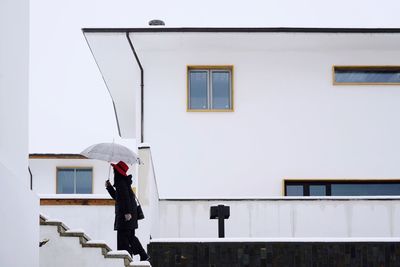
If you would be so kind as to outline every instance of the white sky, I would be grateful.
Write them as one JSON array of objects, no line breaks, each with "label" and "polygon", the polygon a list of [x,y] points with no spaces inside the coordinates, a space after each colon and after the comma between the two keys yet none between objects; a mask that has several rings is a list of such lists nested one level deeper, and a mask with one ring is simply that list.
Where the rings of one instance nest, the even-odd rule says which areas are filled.
[{"label": "white sky", "polygon": [[162,0],[145,1],[127,0],[65,0],[61,1],[47,0],[30,0],[30,28],[30,153],[78,153],[91,144],[106,141],[110,141],[118,135],[111,100],[109,95],[82,33],[80,28],[95,27],[146,27],[149,20],[156,18],[164,20],[168,27],[340,27],[400,27],[400,0],[340,0],[332,1],[310,0],[249,0],[245,1],[221,0],[205,0],[201,1],[175,0],[170,1]]}]

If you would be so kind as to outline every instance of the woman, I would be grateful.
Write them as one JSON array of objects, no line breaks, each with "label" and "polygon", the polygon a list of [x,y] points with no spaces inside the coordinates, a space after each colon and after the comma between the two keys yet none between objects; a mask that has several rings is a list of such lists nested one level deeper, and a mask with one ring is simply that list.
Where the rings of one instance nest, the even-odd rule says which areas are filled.
[{"label": "woman", "polygon": [[138,227],[137,214],[137,204],[134,193],[131,188],[132,180],[132,175],[126,175],[129,168],[127,164],[121,161],[116,164],[111,163],[114,170],[114,188],[108,179],[106,182],[106,189],[114,200],[115,198],[115,217],[114,228],[117,232],[117,250],[125,250],[134,255],[139,254],[141,262],[149,259],[149,257],[138,239],[135,235],[135,231]]}]

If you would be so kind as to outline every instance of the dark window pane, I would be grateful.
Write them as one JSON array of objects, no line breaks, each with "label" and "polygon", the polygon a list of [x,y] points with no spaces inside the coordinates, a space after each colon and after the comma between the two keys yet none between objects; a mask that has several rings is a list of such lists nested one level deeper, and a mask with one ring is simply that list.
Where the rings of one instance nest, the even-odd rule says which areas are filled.
[{"label": "dark window pane", "polygon": [[84,194],[88,194],[92,193],[92,170],[90,169],[77,169],[76,174],[76,193]]},{"label": "dark window pane", "polygon": [[355,184],[332,184],[332,196],[372,196],[393,195],[400,195],[400,184],[391,183],[385,184],[366,184],[359,183]]},{"label": "dark window pane", "polygon": [[212,108],[215,109],[230,109],[231,107],[231,76],[229,71],[212,71]]},{"label": "dark window pane", "polygon": [[288,185],[287,184],[286,189],[287,196],[303,196],[303,186],[301,185]]},{"label": "dark window pane", "polygon": [[74,192],[74,169],[59,169],[58,171],[57,188],[57,192],[61,194],[73,194]]},{"label": "dark window pane", "polygon": [[337,68],[339,69],[335,69],[335,82],[340,83],[400,83],[400,69],[384,69],[386,68],[378,69],[356,69],[358,68],[350,69],[343,68],[343,69]]},{"label": "dark window pane", "polygon": [[193,71],[193,70],[189,72],[189,86],[190,90],[189,95],[190,95],[189,106],[190,109],[207,109],[208,107],[208,71]]},{"label": "dark window pane", "polygon": [[310,192],[310,196],[326,196],[326,186],[324,185],[310,185],[309,188]]}]

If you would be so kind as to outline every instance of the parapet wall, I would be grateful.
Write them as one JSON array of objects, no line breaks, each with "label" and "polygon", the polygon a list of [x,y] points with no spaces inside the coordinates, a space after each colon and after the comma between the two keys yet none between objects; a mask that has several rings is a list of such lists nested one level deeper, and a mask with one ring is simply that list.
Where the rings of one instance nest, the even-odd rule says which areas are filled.
[{"label": "parapet wall", "polygon": [[245,237],[261,238],[259,237],[274,238],[315,237],[360,237],[364,238],[383,237],[400,237],[400,197],[394,197],[355,197],[293,198],[288,197],[284,198],[254,199],[196,200],[160,200],[159,215],[160,238],[213,238],[218,236],[218,221],[209,219],[210,207],[219,204],[230,206],[230,218],[225,221],[225,236],[230,238]]}]

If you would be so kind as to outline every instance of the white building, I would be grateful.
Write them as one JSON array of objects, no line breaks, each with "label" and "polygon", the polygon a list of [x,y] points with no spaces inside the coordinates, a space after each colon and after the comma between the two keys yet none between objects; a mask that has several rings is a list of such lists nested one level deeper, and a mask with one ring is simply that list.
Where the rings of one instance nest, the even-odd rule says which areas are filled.
[{"label": "white building", "polygon": [[[120,136],[151,144],[151,149],[142,143],[139,151],[144,163],[138,171],[138,192],[146,214],[139,231],[146,242],[163,242],[164,238],[208,238],[217,236],[216,222],[209,219],[209,206],[225,203],[231,207],[231,216],[226,227],[226,236],[233,238],[291,241],[298,239],[348,242],[364,240],[398,242],[400,230],[400,182],[396,162],[396,151],[399,146],[397,121],[400,78],[399,51],[400,38],[399,29],[255,28],[136,28],[132,29],[84,29],[84,34],[113,100]],[[113,235],[102,235],[112,222],[112,207],[83,207],[94,197],[89,194],[102,192],[103,183],[92,182],[91,191],[80,192],[76,188],[78,173],[87,171],[89,161],[47,160],[31,158],[31,162],[42,180],[37,186],[48,193],[87,193],[74,198],[81,198],[82,207],[41,207],[53,216],[59,216],[69,223],[92,231],[97,236],[113,243]],[[73,192],[58,191],[58,179],[71,167],[75,177]],[[62,194],[42,197],[45,203],[73,198]],[[98,168],[102,174],[107,173],[105,165]]]},{"label": "white building", "polygon": [[[29,159],[29,164],[32,175],[32,190],[40,196],[40,211],[44,214],[61,220],[69,226],[75,228],[84,229],[89,236],[105,240],[112,249],[116,249],[116,233],[113,229],[114,217],[114,202],[109,195],[105,188],[105,182],[108,178],[113,184],[113,171],[108,162],[97,160],[88,159],[79,154],[54,154],[44,153],[40,154],[30,154]],[[132,188],[135,192],[137,179],[136,166],[131,166],[127,173],[133,175],[133,183]]]},{"label": "white building", "polygon": [[1,129],[0,136],[0,197],[1,201],[0,208],[1,215],[0,228],[1,243],[0,248],[0,266],[14,266],[18,267],[27,266],[37,267],[39,263],[38,249],[39,239],[39,202],[37,196],[31,191],[30,178],[28,168],[28,119],[29,55],[29,1],[1,1],[0,6],[0,124]]},{"label": "white building", "polygon": [[267,28],[168,28],[158,27],[125,29],[83,29],[84,34],[113,99],[121,135],[151,144],[158,179],[161,198],[217,198],[232,197],[247,198],[292,195],[400,195],[400,190],[397,152],[400,147],[398,118],[400,94],[398,78],[400,74],[399,55],[400,33],[398,29]]},{"label": "white building", "polygon": [[[79,154],[30,154],[29,164],[32,175],[32,183],[33,191],[40,195],[61,194],[108,194],[105,188],[105,181],[109,179],[113,182],[113,170],[108,162],[97,160],[88,159]],[[128,174],[132,174],[135,179],[135,166],[131,167],[128,171]]]}]

